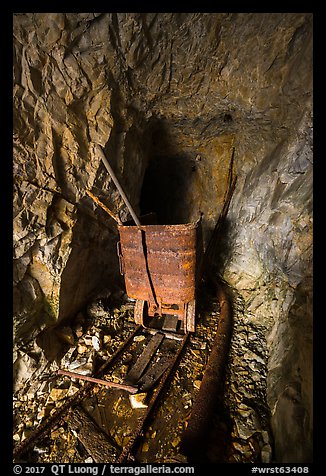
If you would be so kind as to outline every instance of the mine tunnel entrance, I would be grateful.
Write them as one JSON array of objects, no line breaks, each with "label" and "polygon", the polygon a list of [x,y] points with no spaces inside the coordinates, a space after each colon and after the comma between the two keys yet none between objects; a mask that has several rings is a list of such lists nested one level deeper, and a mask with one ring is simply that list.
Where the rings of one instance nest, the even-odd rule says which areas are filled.
[{"label": "mine tunnel entrance", "polygon": [[180,131],[173,131],[177,134],[172,133],[164,122],[153,122],[149,128],[150,144],[148,156],[148,164],[144,176],[140,199],[140,211],[142,215],[152,212],[157,213],[158,223],[167,225],[182,224],[192,221],[192,201],[191,197],[193,190],[196,169],[195,158],[196,154],[185,150],[178,142],[176,138],[180,133]]},{"label": "mine tunnel entrance", "polygon": [[190,214],[189,191],[193,177],[193,167],[186,156],[153,156],[145,173],[140,202],[141,215],[152,212],[157,214],[159,224],[180,224],[190,222]]}]

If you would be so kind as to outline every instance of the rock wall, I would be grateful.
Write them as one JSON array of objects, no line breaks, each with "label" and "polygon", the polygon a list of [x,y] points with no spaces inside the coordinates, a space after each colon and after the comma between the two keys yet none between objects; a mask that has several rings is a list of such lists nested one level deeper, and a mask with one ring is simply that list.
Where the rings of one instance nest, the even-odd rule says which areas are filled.
[{"label": "rock wall", "polygon": [[[14,15],[14,319],[15,341],[20,350],[43,329],[62,319],[71,317],[100,289],[120,283],[115,247],[117,236],[115,223],[84,192],[89,189],[125,220],[128,216],[125,207],[93,147],[94,142],[101,144],[137,211],[147,209],[153,195],[161,188],[164,193],[156,205],[162,212],[166,221],[195,220],[202,214],[206,242],[222,207],[233,147],[238,180],[220,247],[219,266],[221,274],[245,297],[247,307],[257,320],[263,320],[269,330],[266,337],[270,351],[268,389],[277,461],[303,461],[311,458],[311,356],[312,132],[311,106],[312,86],[312,15],[302,13],[28,13]],[[146,171],[150,181],[159,174],[165,177],[154,188],[141,191]],[[170,170],[174,187],[165,195],[170,180],[166,178]],[[305,435],[300,446],[298,435]]]},{"label": "rock wall", "polygon": [[312,458],[312,272],[312,148],[311,119],[309,114],[303,118],[294,140],[281,145],[277,151],[269,155],[267,163],[262,162],[252,169],[241,186],[237,189],[230,209],[223,239],[220,266],[225,279],[240,291],[246,302],[246,311],[254,315],[257,322],[263,323],[267,330],[265,338],[269,349],[268,374],[268,401],[272,414],[272,425],[275,437],[277,458],[285,462],[298,461],[303,462]]}]

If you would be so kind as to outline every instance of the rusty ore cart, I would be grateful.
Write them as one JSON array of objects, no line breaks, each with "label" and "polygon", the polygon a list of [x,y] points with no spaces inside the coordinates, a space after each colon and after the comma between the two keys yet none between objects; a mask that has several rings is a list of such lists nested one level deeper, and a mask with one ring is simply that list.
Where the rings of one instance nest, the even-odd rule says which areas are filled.
[{"label": "rusty ore cart", "polygon": [[196,263],[196,237],[198,223],[187,223],[189,224],[165,225],[143,225],[139,226],[123,224],[118,226],[120,238],[118,245],[118,253],[121,272],[124,276],[127,295],[131,298],[136,300],[134,315],[136,323],[145,326],[144,322],[149,317],[167,315],[177,316],[179,321],[183,322],[184,332],[195,332],[195,285]]}]

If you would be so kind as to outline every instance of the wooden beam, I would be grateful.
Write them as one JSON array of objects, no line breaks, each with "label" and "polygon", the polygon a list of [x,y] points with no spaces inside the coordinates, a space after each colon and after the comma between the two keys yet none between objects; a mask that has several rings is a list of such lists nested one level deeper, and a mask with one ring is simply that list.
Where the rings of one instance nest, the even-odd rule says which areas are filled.
[{"label": "wooden beam", "polygon": [[77,433],[78,439],[84,447],[87,452],[93,459],[97,463],[106,463],[115,461],[120,451],[114,440],[111,441],[107,434],[99,427],[95,423],[83,408],[79,406],[72,409],[67,420],[69,428]]}]

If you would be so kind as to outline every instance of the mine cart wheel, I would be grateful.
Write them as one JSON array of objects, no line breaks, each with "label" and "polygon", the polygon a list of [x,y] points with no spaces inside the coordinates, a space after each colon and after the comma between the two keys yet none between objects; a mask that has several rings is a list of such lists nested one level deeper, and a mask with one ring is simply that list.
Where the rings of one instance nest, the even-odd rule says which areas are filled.
[{"label": "mine cart wheel", "polygon": [[145,301],[143,300],[136,300],[135,306],[134,309],[134,319],[136,324],[140,325],[144,325],[144,323],[143,319],[144,315]]},{"label": "mine cart wheel", "polygon": [[185,315],[185,331],[188,332],[195,332],[195,304],[196,304],[195,300],[191,300],[186,306]]}]

